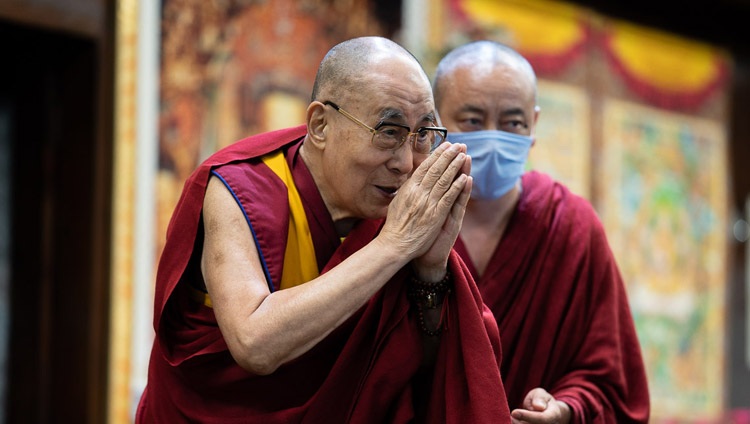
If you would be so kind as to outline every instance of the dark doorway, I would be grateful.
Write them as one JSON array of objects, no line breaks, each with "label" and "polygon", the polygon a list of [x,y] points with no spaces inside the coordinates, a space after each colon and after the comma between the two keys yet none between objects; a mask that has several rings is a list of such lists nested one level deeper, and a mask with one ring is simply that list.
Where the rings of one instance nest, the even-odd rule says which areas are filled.
[{"label": "dark doorway", "polygon": [[103,111],[100,50],[96,40],[0,21],[0,48],[3,58],[0,68],[0,102],[5,131],[2,154],[8,155],[0,185],[4,183],[10,203],[6,206],[9,240],[3,261],[9,265],[7,276],[7,342],[0,347],[7,357],[3,377],[5,422],[48,423],[46,422],[105,422],[106,385],[109,225],[110,142],[105,140],[106,115]]}]

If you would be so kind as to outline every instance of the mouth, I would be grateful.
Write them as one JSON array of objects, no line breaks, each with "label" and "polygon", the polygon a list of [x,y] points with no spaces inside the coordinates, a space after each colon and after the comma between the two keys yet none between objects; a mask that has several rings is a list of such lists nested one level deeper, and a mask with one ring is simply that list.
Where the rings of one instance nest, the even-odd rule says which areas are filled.
[{"label": "mouth", "polygon": [[384,186],[376,185],[375,187],[385,196],[389,198],[394,198],[399,188],[398,186]]}]

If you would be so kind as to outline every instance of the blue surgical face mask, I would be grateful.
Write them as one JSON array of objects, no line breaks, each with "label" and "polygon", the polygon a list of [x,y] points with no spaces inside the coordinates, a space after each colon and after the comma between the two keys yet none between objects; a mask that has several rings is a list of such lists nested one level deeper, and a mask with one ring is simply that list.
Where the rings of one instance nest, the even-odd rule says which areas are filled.
[{"label": "blue surgical face mask", "polygon": [[530,148],[534,138],[503,131],[489,130],[460,133],[449,132],[448,141],[455,143],[464,143],[467,147],[467,154],[472,158],[471,173],[473,183],[471,197],[477,199],[496,199],[509,192],[518,181],[523,173]]}]

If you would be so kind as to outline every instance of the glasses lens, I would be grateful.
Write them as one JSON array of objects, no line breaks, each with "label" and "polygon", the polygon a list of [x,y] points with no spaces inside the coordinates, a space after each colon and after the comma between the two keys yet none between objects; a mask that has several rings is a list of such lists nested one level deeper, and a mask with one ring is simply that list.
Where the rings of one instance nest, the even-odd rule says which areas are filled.
[{"label": "glasses lens", "polygon": [[407,135],[409,130],[398,126],[388,125],[383,125],[378,128],[373,137],[373,144],[377,147],[383,149],[395,149],[399,147]]},{"label": "glasses lens", "polygon": [[445,140],[445,138],[442,131],[430,129],[420,129],[415,135],[414,146],[416,151],[420,153],[428,153],[430,152]]},{"label": "glasses lens", "polygon": [[435,130],[428,130],[430,134],[430,144],[428,148],[428,152],[432,151],[438,146],[445,141],[445,136],[443,131]]},{"label": "glasses lens", "polygon": [[430,152],[445,140],[443,131],[422,128],[417,133],[411,133],[405,128],[393,125],[382,125],[375,133],[373,137],[373,144],[380,149],[391,150],[399,148],[408,137],[414,137],[410,140],[413,147],[416,152],[425,154]]}]

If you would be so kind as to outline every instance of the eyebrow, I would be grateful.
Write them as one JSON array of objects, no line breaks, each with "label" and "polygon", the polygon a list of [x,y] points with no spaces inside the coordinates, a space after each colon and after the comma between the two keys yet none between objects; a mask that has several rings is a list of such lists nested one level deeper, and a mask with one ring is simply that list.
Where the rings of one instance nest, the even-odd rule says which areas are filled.
[{"label": "eyebrow", "polygon": [[[401,110],[389,108],[384,110],[381,114],[380,122],[390,122],[394,120],[404,122],[406,121],[406,117]],[[434,111],[423,115],[420,122],[424,122],[435,123],[436,119]]]},{"label": "eyebrow", "polygon": [[381,112],[380,117],[381,121],[385,121],[398,120],[405,121],[406,119],[404,114],[400,110],[388,108]]},{"label": "eyebrow", "polygon": [[[501,112],[501,116],[504,117],[516,115],[521,115],[526,117],[525,112],[521,107],[515,107],[510,109],[504,110]],[[470,112],[474,113],[483,114],[487,111],[483,108],[469,104],[462,107],[459,111],[462,112]]]},{"label": "eyebrow", "polygon": [[502,111],[501,116],[506,117],[506,116],[519,115],[526,117],[525,111],[521,108],[513,108],[506,110]]},{"label": "eyebrow", "polygon": [[481,113],[485,113],[485,109],[480,107],[469,104],[467,104],[462,106],[459,110],[459,112],[466,112]]}]

